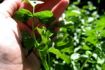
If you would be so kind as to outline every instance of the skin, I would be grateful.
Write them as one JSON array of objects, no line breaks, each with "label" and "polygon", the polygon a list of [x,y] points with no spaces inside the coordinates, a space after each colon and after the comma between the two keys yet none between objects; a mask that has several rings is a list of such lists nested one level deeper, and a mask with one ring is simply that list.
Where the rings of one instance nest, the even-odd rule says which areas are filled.
[{"label": "skin", "polygon": [[[16,10],[20,9],[18,8],[24,8],[22,7],[32,10],[32,8],[29,4],[23,3],[19,0],[5,0],[4,2],[0,4],[0,70],[39,70],[40,68],[40,64],[38,58],[33,54],[35,53],[31,53],[27,58],[25,56],[27,52],[28,51],[23,48],[22,49],[21,43],[20,45],[21,39],[20,30],[28,30],[28,27],[24,26],[26,25],[21,25],[16,22],[12,17],[12,16]],[[65,8],[66,8],[68,4],[68,0],[43,0],[46,2],[43,4],[39,5],[36,7],[36,11],[39,11],[48,9],[52,10],[52,13],[53,11],[55,17],[56,17],[57,20],[63,12]]]}]

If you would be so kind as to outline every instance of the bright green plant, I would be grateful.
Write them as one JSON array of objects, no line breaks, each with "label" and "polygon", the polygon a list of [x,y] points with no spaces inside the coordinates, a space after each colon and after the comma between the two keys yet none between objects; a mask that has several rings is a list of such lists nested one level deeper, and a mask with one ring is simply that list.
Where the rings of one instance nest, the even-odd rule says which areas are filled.
[{"label": "bright green plant", "polygon": [[[20,10],[16,12],[15,17],[16,19],[21,21],[25,23],[26,22],[31,18],[34,19],[34,18],[38,19],[41,23],[46,25],[49,24],[51,24],[51,28],[48,28],[44,26],[40,27],[34,27],[35,22],[33,20],[32,27],[32,34],[30,34],[27,32],[22,32],[22,36],[23,44],[25,47],[27,49],[32,52],[32,49],[37,49],[39,54],[41,65],[42,65],[41,70],[105,70],[105,52],[104,48],[105,40],[105,15],[101,16],[100,16],[96,10],[96,7],[90,2],[88,2],[88,5],[84,5],[81,9],[77,6],[81,3],[80,2],[79,0],[72,3],[63,14],[61,18],[62,18],[62,20],[59,25],[54,24],[53,26],[51,23],[54,21],[54,17],[52,12],[51,11],[47,11],[35,12],[34,13],[35,5],[31,5],[33,6],[33,10],[32,14],[29,10],[24,9],[20,9]],[[55,32],[51,29],[56,26],[60,27],[58,32]],[[36,38],[36,36],[33,31],[37,31],[39,33],[39,37]]]},{"label": "bright green plant", "polygon": [[[43,2],[35,0],[36,1],[30,0],[25,1],[27,0],[23,0],[26,2],[30,3],[32,5],[33,9],[33,12],[28,11],[30,10],[24,9],[20,9],[16,12],[14,17],[15,19],[20,21],[24,23],[26,23],[31,17],[33,20],[32,25],[31,30],[32,28],[32,34],[27,33],[29,32],[23,31],[22,34],[22,42],[24,47],[28,50],[29,50],[28,56],[33,50],[33,49],[37,48],[38,50],[39,55],[41,60],[41,64],[42,64],[44,68],[42,69],[49,70],[50,70],[50,66],[47,60],[48,59],[47,57],[49,53],[48,51],[50,44],[51,41],[50,38],[52,35],[52,33],[43,26],[44,27],[39,28],[34,26],[35,22],[34,21],[35,18],[38,19],[41,23],[46,24],[47,24],[54,21],[53,13],[51,11],[47,10],[39,12],[36,13],[34,10],[35,10],[35,6],[38,4],[43,3]],[[35,33],[33,33],[37,30],[40,35],[39,39],[36,39]]]}]

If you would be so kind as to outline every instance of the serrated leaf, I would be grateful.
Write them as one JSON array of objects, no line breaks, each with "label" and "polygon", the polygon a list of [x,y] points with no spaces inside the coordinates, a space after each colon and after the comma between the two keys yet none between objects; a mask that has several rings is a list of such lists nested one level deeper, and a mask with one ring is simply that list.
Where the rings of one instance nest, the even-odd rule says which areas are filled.
[{"label": "serrated leaf", "polygon": [[25,22],[30,18],[32,17],[32,14],[29,10],[25,9],[20,9],[15,13],[14,17],[15,19],[21,21],[21,22]]},{"label": "serrated leaf", "polygon": [[47,10],[48,11],[43,11],[35,13],[32,15],[36,18],[39,19],[40,22],[46,24],[53,22],[55,18],[54,17],[52,12]]},{"label": "serrated leaf", "polygon": [[49,50],[49,52],[54,54],[59,58],[63,60],[68,64],[70,63],[70,59],[69,56],[68,56],[65,54],[61,53],[58,49],[54,48],[49,48],[48,52]]}]

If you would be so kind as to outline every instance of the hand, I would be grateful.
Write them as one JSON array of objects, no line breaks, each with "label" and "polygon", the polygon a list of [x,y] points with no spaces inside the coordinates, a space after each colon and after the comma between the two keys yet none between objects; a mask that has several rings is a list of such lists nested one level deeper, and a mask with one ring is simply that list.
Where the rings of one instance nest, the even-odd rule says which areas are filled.
[{"label": "hand", "polygon": [[[27,4],[22,4],[20,0],[6,0],[1,4],[0,5],[0,70],[40,70],[40,65],[39,61],[33,53],[31,53],[27,58],[25,57],[26,49],[25,51],[23,47],[22,49],[20,42],[21,42],[21,38],[20,33],[19,34],[20,28],[18,26],[17,22],[11,17],[16,10],[20,7],[25,7],[26,5]],[[45,4],[41,5],[40,4],[37,8],[37,11],[47,9],[51,9],[55,14],[55,15],[57,19],[61,14],[62,13],[61,11],[59,15],[59,16],[55,13],[58,13],[60,12],[57,12],[57,8],[61,10],[60,5],[61,7],[61,4],[65,5],[65,7],[66,7],[68,3],[67,0],[54,0],[49,0],[49,3],[47,2]],[[51,6],[48,7],[49,4],[50,3]],[[62,10],[63,12],[64,8],[62,8]],[[40,8],[39,10],[38,8],[39,6]],[[53,1],[54,1],[56,2],[54,3]],[[46,1],[48,0],[44,0]],[[52,3],[50,2],[52,1]]]}]

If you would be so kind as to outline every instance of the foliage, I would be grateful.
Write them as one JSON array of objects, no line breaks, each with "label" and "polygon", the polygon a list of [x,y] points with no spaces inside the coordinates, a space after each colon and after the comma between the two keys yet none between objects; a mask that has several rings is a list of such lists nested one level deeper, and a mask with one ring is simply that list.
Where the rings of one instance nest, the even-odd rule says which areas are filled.
[{"label": "foliage", "polygon": [[67,33],[65,34],[69,34],[70,37],[71,35],[73,42],[73,53],[69,54],[71,61],[70,66],[71,64],[70,68],[74,70],[103,70],[103,66],[105,63],[105,52],[103,46],[104,48],[104,40],[105,34],[104,36],[105,22],[105,15],[100,16],[96,10],[96,7],[90,2],[88,2],[88,5],[85,5],[81,8],[78,7],[79,1],[77,2],[75,2],[71,5],[70,6],[64,14],[63,16],[64,24],[62,28],[61,26],[62,31],[65,27],[65,30],[67,30]]},{"label": "foliage", "polygon": [[[37,37],[34,35],[31,36],[26,34],[23,38],[24,44],[27,43],[30,43],[25,45],[28,47],[29,44],[32,44],[29,46],[33,46],[38,50],[41,61],[42,66],[41,70],[86,70],[105,70],[105,49],[104,51],[105,45],[105,16],[104,14],[100,16],[97,11],[96,9],[97,9],[89,0],[88,5],[85,5],[81,8],[78,7],[79,3],[80,5],[80,0],[73,2],[67,9],[64,13],[61,18],[62,20],[59,25],[56,25],[59,27],[59,31],[58,32],[54,32],[54,31],[44,26],[40,27],[34,27],[34,31],[35,30],[39,33],[39,37]],[[18,20],[22,21],[27,21],[29,17],[30,18],[34,18],[32,17],[39,19],[39,21],[45,21],[41,23],[48,23],[47,22],[52,25],[52,28],[54,25],[50,23],[52,23],[54,19],[53,20],[53,15],[50,11],[46,11],[35,13],[29,13],[29,11],[24,12],[25,10],[23,12],[23,10],[17,13],[19,13],[20,14],[15,13],[17,14],[16,18],[19,18]],[[51,19],[49,22],[47,21],[50,19]],[[21,20],[20,20],[20,18],[23,19]],[[46,25],[48,24],[44,24]],[[27,16],[27,19],[26,17]],[[24,38],[25,37],[27,38]],[[32,42],[29,42],[30,41]]]}]

